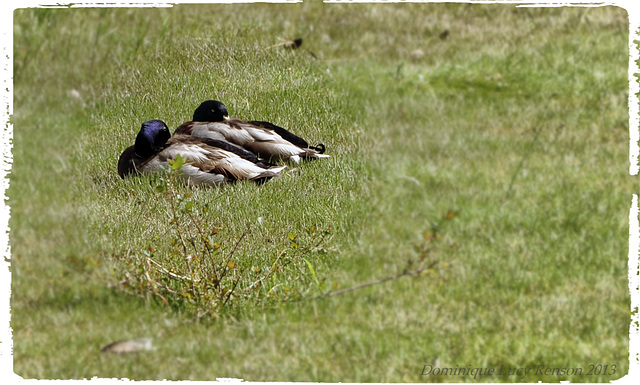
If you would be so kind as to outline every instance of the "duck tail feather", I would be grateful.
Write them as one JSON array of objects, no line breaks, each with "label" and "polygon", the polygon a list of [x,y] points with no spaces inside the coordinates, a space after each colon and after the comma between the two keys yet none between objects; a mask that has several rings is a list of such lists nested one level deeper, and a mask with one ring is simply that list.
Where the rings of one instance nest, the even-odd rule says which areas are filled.
[{"label": "duck tail feather", "polygon": [[307,160],[311,160],[323,158],[329,158],[330,156],[331,155],[324,154],[310,148],[307,148],[301,155],[300,153],[300,158]]},{"label": "duck tail feather", "polygon": [[326,150],[326,148],[324,144],[323,143],[319,143],[314,146],[309,146],[309,148],[314,150],[319,154],[324,154]]},{"label": "duck tail feather", "polygon": [[250,179],[259,185],[263,184],[272,178],[281,176],[277,173],[269,170],[263,172],[252,178]]}]

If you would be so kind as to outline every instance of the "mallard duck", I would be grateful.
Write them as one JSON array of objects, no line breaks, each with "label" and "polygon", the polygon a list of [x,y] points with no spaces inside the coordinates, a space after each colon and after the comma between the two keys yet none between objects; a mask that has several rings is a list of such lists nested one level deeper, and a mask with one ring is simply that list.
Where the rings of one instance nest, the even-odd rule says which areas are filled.
[{"label": "mallard duck", "polygon": [[326,148],[322,143],[312,147],[303,139],[283,128],[268,122],[260,121],[244,121],[239,119],[229,118],[227,108],[223,103],[213,100],[206,100],[194,112],[192,121],[185,123],[176,129],[175,134],[181,134],[227,141],[254,153],[262,159],[269,162],[285,160],[291,160],[296,163],[303,159],[310,159],[327,158],[331,156],[324,154]]},{"label": "mallard duck", "polygon": [[181,175],[190,183],[196,185],[214,185],[246,179],[261,183],[271,178],[279,176],[278,172],[287,166],[270,167],[259,160],[255,154],[221,140],[206,138],[200,138],[179,134],[172,137],[166,124],[160,120],[150,120],[143,123],[134,145],[127,148],[121,155],[118,162],[118,173],[123,178],[130,174],[139,172],[146,173],[153,173],[166,170],[170,167],[168,161],[175,158],[179,155],[185,160]]}]

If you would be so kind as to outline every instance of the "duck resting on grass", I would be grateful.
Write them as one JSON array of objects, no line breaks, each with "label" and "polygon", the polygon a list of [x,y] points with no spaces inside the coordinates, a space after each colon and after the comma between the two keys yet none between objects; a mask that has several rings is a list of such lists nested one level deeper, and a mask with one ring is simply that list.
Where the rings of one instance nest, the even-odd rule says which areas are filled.
[{"label": "duck resting on grass", "polygon": [[171,137],[170,132],[166,124],[160,120],[150,120],[144,122],[136,138],[135,144],[124,150],[118,161],[118,173],[123,178],[128,175],[136,173],[153,173],[165,171],[170,169],[169,160],[174,160],[180,155],[185,162],[180,170],[182,175],[191,185],[217,185],[247,179],[260,184],[274,177],[280,176],[278,173],[287,166],[271,167],[261,162],[254,154],[221,140],[194,137],[185,135],[178,135]]},{"label": "duck resting on grass", "polygon": [[227,141],[254,153],[260,158],[268,162],[284,161],[289,160],[297,163],[302,159],[312,159],[327,158],[331,156],[324,154],[326,148],[322,143],[312,147],[303,139],[285,129],[268,122],[260,121],[246,121],[229,117],[226,106],[221,102],[214,100],[206,100],[194,111],[192,122],[187,122],[176,129],[175,134],[181,134]]}]

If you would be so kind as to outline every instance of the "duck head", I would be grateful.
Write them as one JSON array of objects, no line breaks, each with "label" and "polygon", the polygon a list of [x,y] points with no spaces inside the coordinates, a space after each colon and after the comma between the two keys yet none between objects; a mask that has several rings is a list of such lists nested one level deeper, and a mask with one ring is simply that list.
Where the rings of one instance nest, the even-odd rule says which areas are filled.
[{"label": "duck head", "polygon": [[219,122],[228,119],[229,115],[226,106],[221,102],[214,100],[208,100],[202,103],[201,103],[199,107],[195,110],[192,121],[201,122]]},{"label": "duck head", "polygon": [[168,128],[164,122],[159,120],[151,120],[143,123],[141,128],[136,138],[135,144],[124,150],[119,159],[118,164],[118,173],[123,178],[130,174],[138,172],[138,167],[151,157],[158,152],[171,136]]},{"label": "duck head", "polygon": [[150,157],[159,151],[164,144],[170,139],[171,134],[166,124],[160,120],[150,120],[143,123],[135,141],[135,154],[140,157],[145,159]]}]

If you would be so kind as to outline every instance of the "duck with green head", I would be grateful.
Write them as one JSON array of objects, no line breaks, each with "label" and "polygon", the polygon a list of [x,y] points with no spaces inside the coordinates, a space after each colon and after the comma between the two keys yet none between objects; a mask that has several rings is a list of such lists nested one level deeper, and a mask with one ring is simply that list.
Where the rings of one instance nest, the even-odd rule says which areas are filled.
[{"label": "duck with green head", "polygon": [[325,147],[322,143],[312,147],[303,139],[283,128],[264,121],[246,121],[229,117],[226,106],[221,102],[214,100],[206,100],[194,112],[192,121],[183,124],[176,130],[175,134],[182,134],[197,137],[228,141],[256,154],[260,158],[269,162],[290,160],[297,163],[302,159],[317,159],[331,157],[325,153]]},{"label": "duck with green head", "polygon": [[135,144],[124,150],[118,161],[118,173],[123,178],[129,175],[139,173],[153,173],[165,171],[170,168],[169,160],[175,160],[179,155],[186,161],[181,170],[181,174],[191,185],[217,185],[246,179],[261,183],[278,176],[280,171],[286,166],[271,167],[260,161],[255,154],[221,140],[206,138],[200,138],[184,135],[171,136],[167,126],[162,120],[150,120],[144,122],[136,138]]}]

